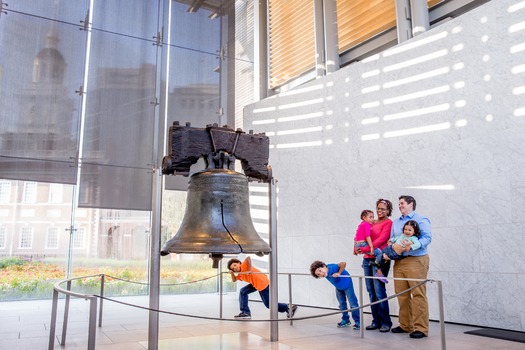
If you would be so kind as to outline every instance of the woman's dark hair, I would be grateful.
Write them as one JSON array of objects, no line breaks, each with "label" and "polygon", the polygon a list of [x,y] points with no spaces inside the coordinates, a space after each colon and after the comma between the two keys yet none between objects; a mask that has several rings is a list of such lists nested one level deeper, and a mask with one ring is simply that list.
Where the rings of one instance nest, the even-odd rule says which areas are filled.
[{"label": "woman's dark hair", "polygon": [[310,272],[313,277],[318,279],[319,278],[315,273],[316,270],[321,267],[325,267],[326,265],[324,262],[317,260],[310,265]]},{"label": "woman's dark hair", "polygon": [[406,225],[413,227],[414,231],[414,236],[419,237],[421,234],[420,228],[418,223],[417,222],[413,220],[410,220],[406,222],[403,227],[403,232]]},{"label": "woman's dark hair", "polygon": [[231,270],[231,266],[233,263],[237,263],[242,264],[242,262],[240,260],[233,258],[229,260],[227,264],[228,270]]},{"label": "woman's dark hair", "polygon": [[392,214],[393,209],[393,205],[391,201],[387,200],[388,199],[379,198],[376,202],[376,208],[377,210],[377,206],[381,203],[385,204],[387,209],[387,215],[389,218]]},{"label": "woman's dark hair", "polygon": [[413,204],[413,207],[412,207],[415,212],[416,208],[416,201],[414,197],[407,195],[402,195],[397,199],[399,200],[404,199],[407,204]]},{"label": "woman's dark hair", "polygon": [[373,211],[365,209],[365,210],[362,211],[360,217],[361,220],[365,220],[364,219],[367,215],[371,213],[372,215],[373,213]]}]

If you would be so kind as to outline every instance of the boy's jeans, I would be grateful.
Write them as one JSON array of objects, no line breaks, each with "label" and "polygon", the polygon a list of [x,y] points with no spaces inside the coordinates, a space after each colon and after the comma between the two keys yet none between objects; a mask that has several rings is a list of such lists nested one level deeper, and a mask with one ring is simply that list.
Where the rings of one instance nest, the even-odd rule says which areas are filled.
[{"label": "boy's jeans", "polygon": [[[350,285],[346,290],[342,290],[336,289],[336,295],[339,305],[340,310],[348,310],[347,303],[347,298],[350,303],[350,308],[357,308],[351,311],[354,322],[358,325],[360,325],[360,313],[358,307],[359,307],[358,300],[354,292],[353,284],[350,278]],[[342,312],[342,321],[349,321],[349,316],[348,312]]]}]

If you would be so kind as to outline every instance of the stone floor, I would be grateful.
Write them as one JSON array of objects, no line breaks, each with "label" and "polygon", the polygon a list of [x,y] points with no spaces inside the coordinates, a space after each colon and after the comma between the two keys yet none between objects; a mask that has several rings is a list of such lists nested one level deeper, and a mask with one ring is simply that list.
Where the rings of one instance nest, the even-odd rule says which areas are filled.
[{"label": "stone floor", "polygon": [[[350,327],[341,329],[336,327],[340,315],[303,319],[310,316],[326,314],[332,312],[323,309],[299,307],[292,325],[282,313],[276,336],[278,341],[271,342],[271,323],[261,321],[269,318],[269,311],[259,302],[250,302],[253,319],[249,321],[231,320],[239,312],[236,293],[223,294],[223,318],[230,320],[214,320],[220,316],[220,299],[218,294],[208,294],[169,296],[160,296],[160,309],[168,312],[198,316],[190,317],[160,313],[159,318],[159,333],[158,350],[175,349],[194,350],[219,349],[223,350],[236,349],[256,350],[261,349],[286,350],[299,349],[305,350],[356,349],[364,350],[405,349],[452,349],[457,350],[476,349],[522,350],[525,344],[465,334],[463,332],[477,328],[452,324],[445,324],[445,344],[442,344],[439,322],[431,322],[429,337],[422,339],[412,339],[405,334],[381,333],[377,331],[357,331]],[[0,302],[0,350],[48,350],[52,304],[51,300]],[[149,311],[104,300],[102,327],[96,327],[96,350],[143,350],[148,348],[148,337]],[[58,317],[54,349],[74,350],[87,348],[88,330],[89,302],[82,299],[71,299],[65,345],[60,345],[65,300],[59,300]],[[123,302],[148,307],[149,301],[148,296],[116,298]],[[365,325],[370,323],[370,314],[364,313]],[[392,320],[397,326],[397,318]]]}]

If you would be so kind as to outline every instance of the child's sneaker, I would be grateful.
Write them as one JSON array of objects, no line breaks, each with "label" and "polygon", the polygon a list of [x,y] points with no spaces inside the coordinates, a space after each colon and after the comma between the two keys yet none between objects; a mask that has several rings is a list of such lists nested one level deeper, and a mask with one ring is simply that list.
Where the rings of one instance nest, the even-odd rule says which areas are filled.
[{"label": "child's sneaker", "polygon": [[357,323],[356,322],[353,326],[353,330],[360,330],[360,325]]},{"label": "child's sneaker", "polygon": [[337,324],[338,329],[339,328],[342,328],[347,327],[351,325],[350,321],[343,320]]},{"label": "child's sneaker", "polygon": [[243,312],[242,312],[239,314],[234,316],[234,318],[239,319],[251,319],[251,315]]},{"label": "child's sneaker", "polygon": [[298,307],[297,305],[293,305],[291,309],[287,313],[287,318],[293,318],[293,317],[296,312]]},{"label": "child's sneaker", "polygon": [[389,282],[387,278],[386,278],[382,275],[380,275],[377,273],[373,276],[378,277],[379,277],[379,280],[384,283],[385,283],[385,284]]}]

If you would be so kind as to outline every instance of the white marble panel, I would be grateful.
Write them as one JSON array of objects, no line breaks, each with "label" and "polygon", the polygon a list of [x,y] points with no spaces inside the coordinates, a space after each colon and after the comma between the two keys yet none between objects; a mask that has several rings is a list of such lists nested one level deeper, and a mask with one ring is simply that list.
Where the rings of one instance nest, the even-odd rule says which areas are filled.
[{"label": "white marble panel", "polygon": [[[525,228],[521,208],[525,207],[524,152],[525,117],[514,115],[516,109],[525,107],[522,94],[516,93],[516,88],[523,85],[523,74],[512,73],[514,68],[525,64],[523,53],[512,53],[512,48],[525,43],[522,30],[514,31],[512,26],[523,21],[524,10],[508,12],[514,0],[493,1],[448,22],[370,59],[347,66],[328,76],[308,83],[290,92],[261,101],[245,108],[245,124],[257,132],[269,132],[271,142],[270,163],[278,180],[278,209],[279,241],[282,245],[279,269],[289,271],[307,271],[311,261],[318,259],[330,262],[346,261],[349,271],[356,276],[362,274],[360,258],[352,255],[352,240],[361,210],[374,208],[376,198],[390,198],[394,204],[393,218],[398,218],[397,197],[402,194],[412,194],[418,201],[417,211],[429,217],[433,228],[433,241],[429,248],[431,262],[430,277],[442,279],[445,296],[445,313],[447,321],[519,330],[523,330],[523,303],[502,303],[502,300],[520,300],[524,276],[521,253],[525,250],[525,243],[521,238]],[[318,298],[312,281],[294,291],[300,300],[314,301]],[[437,289],[432,285],[428,288],[431,318],[438,319]],[[392,314],[397,313],[397,300],[390,303]],[[425,58],[423,63],[414,64],[413,59]],[[386,288],[393,294],[393,282]],[[328,301],[337,305],[332,295]]]}]

